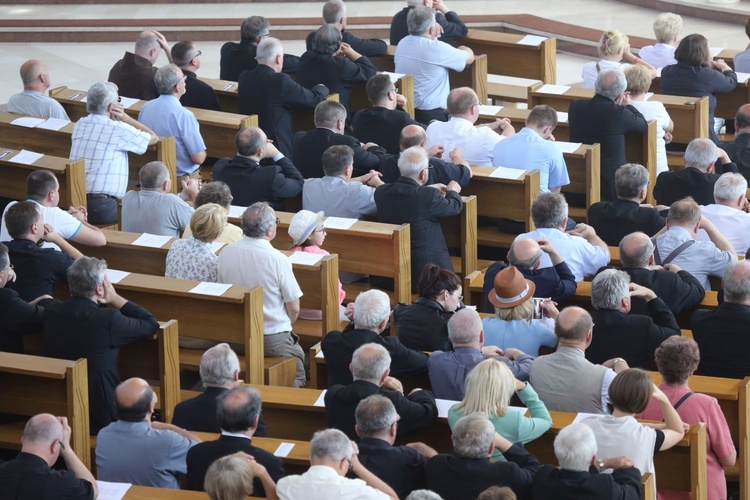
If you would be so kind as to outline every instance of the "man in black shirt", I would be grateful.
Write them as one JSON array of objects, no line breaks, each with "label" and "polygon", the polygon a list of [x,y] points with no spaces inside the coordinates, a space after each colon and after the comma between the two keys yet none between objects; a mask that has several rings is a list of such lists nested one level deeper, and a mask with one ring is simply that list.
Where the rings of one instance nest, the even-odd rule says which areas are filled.
[{"label": "man in black shirt", "polygon": [[221,111],[217,97],[210,85],[198,79],[196,74],[201,65],[201,58],[202,52],[196,48],[194,43],[189,41],[182,41],[177,43],[172,47],[171,52],[174,63],[181,69],[186,79],[185,85],[186,91],[179,100],[184,107],[190,107],[217,111]]},{"label": "man in black shirt", "polygon": [[442,0],[407,0],[407,7],[403,9],[393,17],[390,30],[390,45],[398,45],[400,40],[408,35],[407,18],[409,12],[416,7],[421,6],[425,6],[433,8],[437,11],[435,19],[442,30],[439,40],[446,42],[461,38],[467,35],[468,29],[456,12],[450,11]]},{"label": "man in black shirt", "polygon": [[[347,19],[346,7],[341,0],[329,0],[323,5],[322,15],[324,24],[333,24],[341,32],[342,42],[348,44],[356,52],[364,56],[378,56],[384,54],[387,50],[388,46],[383,40],[377,39],[361,39],[345,31]],[[306,39],[306,50],[309,51],[313,50],[313,40],[315,36],[315,31],[309,33]]]}]

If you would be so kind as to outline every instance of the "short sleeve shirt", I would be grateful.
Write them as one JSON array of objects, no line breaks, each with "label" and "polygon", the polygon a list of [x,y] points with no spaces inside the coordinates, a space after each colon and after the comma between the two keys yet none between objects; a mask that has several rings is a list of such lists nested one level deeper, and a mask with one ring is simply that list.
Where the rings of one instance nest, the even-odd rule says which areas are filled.
[{"label": "short sleeve shirt", "polygon": [[[516,240],[523,238],[544,238],[549,239],[566,264],[567,263],[576,280],[581,281],[588,276],[594,276],[598,269],[608,264],[610,256],[607,248],[591,245],[582,237],[570,235],[557,229],[549,228],[540,228],[534,231],[517,236]],[[552,267],[551,260],[547,254],[542,254],[540,268]]]},{"label": "short sleeve shirt", "polygon": [[[48,207],[39,205],[42,216],[43,222],[52,226],[59,235],[65,239],[71,239],[76,235],[82,226],[82,222],[77,219],[67,212],[57,207]],[[11,241],[5,222],[5,211],[17,202],[13,201],[7,205],[2,217],[2,223],[0,227],[0,241]],[[59,250],[58,246],[50,242],[45,242],[42,248],[53,248]]]},{"label": "short sleeve shirt", "polygon": [[71,121],[60,103],[54,99],[36,91],[28,90],[24,90],[23,92],[12,95],[8,100],[7,111],[11,113],[22,114],[42,118],[53,118]]},{"label": "short sleeve shirt", "polygon": [[342,500],[387,500],[389,495],[369,486],[362,479],[350,479],[346,477],[339,476],[332,467],[316,465],[310,467],[306,474],[287,476],[278,481],[277,488],[277,494],[281,500],[294,500],[304,498],[308,500],[327,500],[331,499]]},{"label": "short sleeve shirt", "polygon": [[[595,88],[595,83],[598,76],[599,72],[610,69],[618,69],[623,71],[632,65],[606,60],[601,60],[597,62],[592,61],[585,63],[582,69],[583,87],[591,89]],[[597,65],[599,66],[597,71]]]},{"label": "short sleeve shirt", "polygon": [[516,134],[496,143],[492,155],[492,165],[516,169],[529,170],[539,169],[540,173],[540,193],[548,192],[552,188],[568,185],[570,181],[565,161],[560,148],[551,141],[545,140],[536,132],[529,128],[525,127]]},{"label": "short sleeve shirt", "polygon": [[324,176],[326,177],[308,179],[303,186],[303,209],[315,212],[324,211],[327,216],[362,219],[365,215],[373,215],[377,213],[374,197],[375,188],[363,184],[359,182],[347,182],[340,177]]},{"label": "short sleeve shirt", "polygon": [[217,271],[218,257],[211,248],[211,243],[203,242],[195,238],[191,237],[174,241],[168,252],[166,259],[166,271],[165,276],[180,279],[213,282],[217,282]]},{"label": "short sleeve shirt", "polygon": [[[712,290],[707,276],[723,277],[724,271],[733,260],[732,253],[718,249],[711,241],[697,241],[692,245],[683,250],[672,262],[691,274],[699,281],[705,290]],[[687,230],[678,226],[672,226],[669,230],[656,238],[656,246],[655,251],[662,260],[667,258],[670,253],[690,238]]]},{"label": "short sleeve shirt", "polygon": [[433,121],[426,129],[428,139],[427,148],[437,145],[443,145],[446,151],[450,151],[457,147],[461,150],[465,160],[471,165],[492,166],[492,153],[497,143],[506,138],[488,127],[476,127],[469,121],[462,118],[452,117],[448,122]]}]

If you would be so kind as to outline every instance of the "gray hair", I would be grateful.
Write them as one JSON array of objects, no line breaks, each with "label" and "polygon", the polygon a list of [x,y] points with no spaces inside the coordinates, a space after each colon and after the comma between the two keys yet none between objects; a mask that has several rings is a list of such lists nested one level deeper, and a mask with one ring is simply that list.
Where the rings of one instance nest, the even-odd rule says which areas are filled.
[{"label": "gray hair", "polygon": [[219,395],[217,399],[216,416],[218,423],[222,430],[233,433],[241,433],[253,428],[256,418],[260,415],[261,409],[261,397],[259,391],[252,387],[245,385],[233,388]]},{"label": "gray hair", "polygon": [[324,24],[316,31],[312,43],[312,48],[315,52],[332,55],[340,48],[342,41],[342,35],[336,25],[332,24]]},{"label": "gray hair", "polygon": [[615,177],[616,193],[618,198],[626,200],[630,200],[638,198],[642,190],[648,186],[649,182],[649,175],[647,169],[642,165],[635,163],[628,163],[623,165],[616,170]]},{"label": "gray hair", "polygon": [[274,60],[279,55],[283,55],[283,47],[281,42],[278,38],[268,37],[263,39],[258,45],[256,51],[256,60],[267,62]]},{"label": "gray hair", "polygon": [[482,459],[488,457],[490,448],[494,440],[495,429],[492,423],[484,413],[479,412],[475,412],[459,419],[454,426],[452,432],[452,441],[455,455],[462,458],[475,459]]},{"label": "gray hair", "polygon": [[144,165],[139,171],[139,181],[142,189],[153,189],[160,188],[164,182],[170,179],[169,171],[165,165],[160,161],[153,161]]},{"label": "gray hair", "polygon": [[391,362],[391,357],[387,350],[381,345],[373,343],[368,343],[361,346],[355,350],[352,356],[351,366],[353,379],[367,381],[379,385],[383,374],[389,369]]},{"label": "gray hair", "polygon": [[315,107],[314,116],[314,124],[317,126],[331,128],[335,126],[338,120],[345,119],[347,114],[346,109],[341,103],[331,100],[323,100]]},{"label": "gray hair", "polygon": [[597,77],[595,85],[595,93],[614,100],[626,90],[627,82],[625,75],[620,69],[608,69],[600,72]]},{"label": "gray hair", "polygon": [[401,153],[398,159],[398,165],[401,175],[416,180],[419,176],[421,172],[429,167],[429,158],[426,150],[420,146],[412,146]]},{"label": "gray hair", "polygon": [[135,53],[142,53],[150,51],[151,49],[160,47],[158,40],[155,34],[151,31],[144,31],[139,34],[136,40],[135,45]]},{"label": "gray hair", "polygon": [[201,358],[199,370],[201,379],[204,385],[209,386],[222,386],[234,381],[234,374],[240,370],[240,366],[238,356],[227,343],[220,343],[204,352]]},{"label": "gray hair", "polygon": [[448,322],[448,334],[452,344],[465,344],[477,341],[483,328],[481,318],[475,310],[466,308],[458,311],[452,316]]},{"label": "gray hair", "polygon": [[341,0],[329,0],[324,5],[322,11],[322,16],[325,23],[332,24],[336,24],[340,22],[342,18],[346,17],[346,7]]},{"label": "gray hair", "polygon": [[381,323],[389,317],[391,312],[390,303],[390,299],[386,293],[380,290],[372,289],[359,294],[355,300],[353,315],[353,321],[357,328],[368,330],[376,330]]},{"label": "gray hair", "polygon": [[180,69],[176,64],[168,64],[159,68],[154,75],[154,82],[157,89],[161,95],[168,95],[172,93],[174,88],[182,79],[184,75]]},{"label": "gray hair", "polygon": [[62,426],[57,418],[49,414],[38,414],[29,419],[24,428],[22,437],[24,442],[35,443],[52,443],[57,440],[62,440],[63,436],[63,431]]},{"label": "gray hair", "polygon": [[422,489],[414,490],[407,496],[405,500],[443,500],[443,498],[438,494],[430,490]]},{"label": "gray hair", "polygon": [[718,149],[715,143],[706,138],[696,138],[689,143],[685,151],[684,157],[686,165],[686,167],[691,167],[703,169],[710,165],[714,164],[718,158]]},{"label": "gray hair", "polygon": [[620,242],[619,247],[620,259],[623,267],[630,268],[645,268],[649,263],[650,258],[653,254],[654,248],[652,241],[647,235],[641,232],[637,232],[626,235]]},{"label": "gray hair", "polygon": [[310,443],[310,456],[311,460],[328,458],[337,461],[350,458],[353,454],[353,450],[350,439],[341,431],[337,429],[327,429],[315,432]]},{"label": "gray hair", "polygon": [[629,297],[629,289],[630,277],[626,272],[613,269],[607,269],[598,274],[594,279],[591,286],[591,301],[594,308],[598,310],[603,309],[608,309],[612,310],[617,309],[621,306],[623,297]]},{"label": "gray hair", "polygon": [[356,426],[361,437],[373,437],[390,429],[391,425],[399,419],[394,405],[391,400],[384,396],[379,394],[374,394],[359,402],[356,408],[355,413]]},{"label": "gray hair", "polygon": [[269,32],[270,24],[266,18],[262,16],[251,16],[244,20],[241,26],[241,39],[245,41],[254,42],[260,37],[263,36]]},{"label": "gray hair", "polygon": [[531,258],[523,260],[519,259],[515,253],[514,248],[516,241],[511,244],[508,254],[508,261],[510,265],[519,268],[524,268],[531,269],[540,261],[543,254],[543,250],[539,249],[537,251]]},{"label": "gray hair", "polygon": [[742,197],[746,196],[748,185],[747,181],[742,174],[729,172],[721,175],[714,185],[714,190],[713,192],[716,203],[725,202],[736,202],[742,195]]},{"label": "gray hair", "polygon": [[725,298],[726,302],[739,303],[743,303],[750,300],[750,263],[746,260],[733,262],[724,270],[723,283]]},{"label": "gray hair", "polygon": [[41,75],[44,64],[38,60],[29,60],[21,66],[20,71],[20,76],[22,80],[24,87],[29,85]]},{"label": "gray hair", "polygon": [[118,100],[118,89],[117,85],[111,82],[97,82],[88,89],[86,107],[87,112],[91,114],[102,115],[106,115],[110,104]]},{"label": "gray hair", "polygon": [[10,262],[9,255],[9,251],[6,245],[0,242],[0,271],[4,270],[9,268]]},{"label": "gray hair", "polygon": [[261,128],[253,126],[244,127],[238,131],[235,137],[235,147],[238,154],[247,157],[255,155],[266,143],[267,137]]},{"label": "gray hair", "polygon": [[534,225],[538,228],[560,228],[563,222],[568,215],[568,205],[563,195],[559,193],[546,192],[539,195],[531,204],[531,214]]},{"label": "gray hair", "polygon": [[68,284],[71,296],[75,297],[90,298],[96,293],[97,286],[101,285],[104,281],[106,266],[106,261],[91,257],[82,256],[76,259],[67,271]]},{"label": "gray hair", "polygon": [[417,35],[417,36],[426,34],[435,23],[435,12],[432,8],[424,6],[416,7],[409,12],[407,16],[407,26],[410,35]]},{"label": "gray hair", "polygon": [[554,440],[554,450],[561,469],[581,472],[588,471],[593,458],[597,452],[597,443],[592,429],[587,425],[580,423],[576,423],[567,426],[560,431]]},{"label": "gray hair", "polygon": [[245,210],[242,216],[241,223],[241,227],[244,235],[251,238],[260,238],[267,234],[268,230],[272,227],[275,222],[274,214],[270,206],[267,202],[256,202]]}]

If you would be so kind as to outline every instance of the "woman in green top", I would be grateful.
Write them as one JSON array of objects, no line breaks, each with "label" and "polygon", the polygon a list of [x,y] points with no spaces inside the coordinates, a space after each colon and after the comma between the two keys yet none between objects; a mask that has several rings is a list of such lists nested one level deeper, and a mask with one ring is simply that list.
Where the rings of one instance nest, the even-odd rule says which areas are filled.
[{"label": "woman in green top", "polygon": [[[504,363],[489,359],[478,364],[467,376],[465,398],[448,411],[448,421],[451,428],[463,416],[478,412],[486,414],[494,426],[497,433],[513,443],[526,443],[539,437],[551,427],[552,420],[548,411],[531,386],[514,378],[510,370]],[[530,416],[524,417],[525,412],[508,409],[509,404],[514,391],[529,410]],[[495,460],[505,460],[497,449],[491,457]]]}]

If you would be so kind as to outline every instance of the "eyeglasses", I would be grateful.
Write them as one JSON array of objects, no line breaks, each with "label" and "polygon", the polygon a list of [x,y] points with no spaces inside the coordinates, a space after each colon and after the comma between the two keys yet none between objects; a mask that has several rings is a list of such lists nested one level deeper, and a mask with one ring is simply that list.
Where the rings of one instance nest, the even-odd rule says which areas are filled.
[{"label": "eyeglasses", "polygon": [[1,270],[5,272],[9,272],[9,271],[14,269],[14,266],[11,264],[8,265],[10,266],[6,267],[8,268]]},{"label": "eyeglasses", "polygon": [[398,88],[395,87],[391,89],[388,91],[391,92],[398,94]]},{"label": "eyeglasses", "polygon": [[351,472],[352,470],[352,464],[351,459],[347,458],[346,459],[346,460],[348,464],[348,471]]},{"label": "eyeglasses", "polygon": [[326,233],[326,229],[323,227],[321,227],[314,230],[315,233]]},{"label": "eyeglasses", "polygon": [[462,301],[462,300],[464,296],[462,295],[457,295],[453,292],[450,292],[450,294],[456,297],[458,297],[458,300],[461,301]]},{"label": "eyeglasses", "polygon": [[266,32],[266,33],[261,34],[257,37],[260,38],[266,37],[270,36],[270,32]]},{"label": "eyeglasses", "polygon": [[194,55],[192,59],[197,58],[195,57],[200,57],[202,55],[202,51],[199,50],[196,55]]}]

